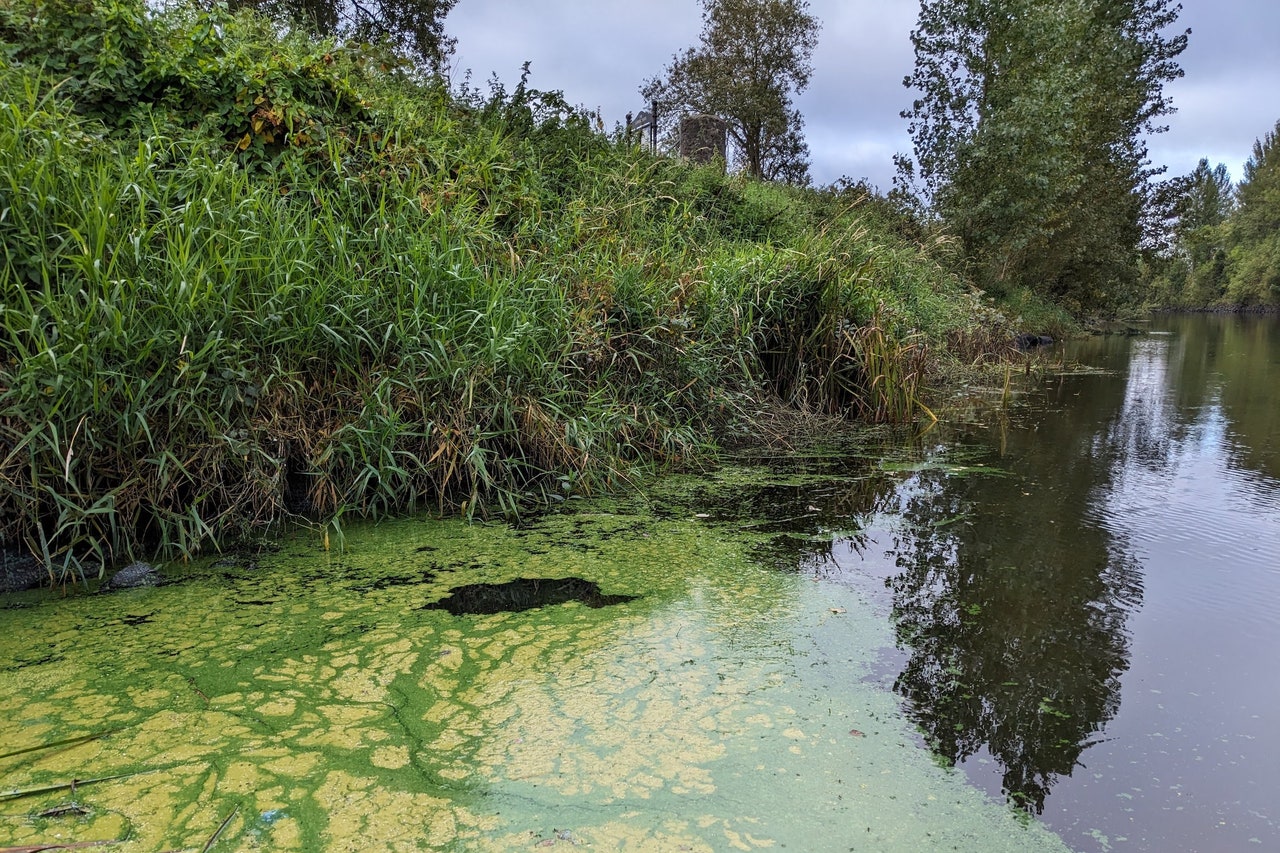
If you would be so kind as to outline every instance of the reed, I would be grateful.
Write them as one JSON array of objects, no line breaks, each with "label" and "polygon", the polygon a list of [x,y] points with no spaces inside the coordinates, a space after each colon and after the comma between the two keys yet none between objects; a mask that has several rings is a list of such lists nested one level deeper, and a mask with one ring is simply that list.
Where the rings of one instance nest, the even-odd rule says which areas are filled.
[{"label": "reed", "polygon": [[[799,408],[897,421],[916,419],[932,349],[967,318],[959,283],[918,247],[834,195],[760,185],[648,155],[593,126],[553,92],[450,93],[329,45],[285,39],[247,14],[201,30],[200,14],[179,12],[112,18],[101,26],[152,27],[141,67],[152,99],[103,107],[48,76],[30,43],[27,61],[0,67],[0,546],[39,554],[56,578],[81,578],[156,546],[182,558],[302,518],[340,536],[342,520],[429,507],[441,512],[517,514],[527,507],[625,483],[638,467],[679,464],[704,455],[721,435],[750,433],[749,413],[772,394]],[[232,104],[192,122],[191,104],[222,93]]]}]

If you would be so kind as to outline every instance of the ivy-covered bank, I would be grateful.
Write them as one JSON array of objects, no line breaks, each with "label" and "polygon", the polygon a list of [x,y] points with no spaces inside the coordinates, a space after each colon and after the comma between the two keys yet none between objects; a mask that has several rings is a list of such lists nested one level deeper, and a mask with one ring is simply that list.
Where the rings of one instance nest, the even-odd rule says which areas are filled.
[{"label": "ivy-covered bank", "polygon": [[764,417],[780,408],[895,421],[918,417],[927,377],[940,363],[978,361],[1012,341],[1013,327],[939,263],[948,246],[930,242],[885,201],[856,187],[802,192],[650,155],[555,94],[528,88],[454,91],[374,50],[288,36],[259,16],[185,8],[156,13],[138,0],[3,0],[0,11],[0,551],[37,559],[53,581],[79,577],[158,546],[185,557],[303,516],[340,536],[343,520],[428,507],[467,514],[507,512],[624,482],[636,466],[680,464],[724,440],[761,435]]}]

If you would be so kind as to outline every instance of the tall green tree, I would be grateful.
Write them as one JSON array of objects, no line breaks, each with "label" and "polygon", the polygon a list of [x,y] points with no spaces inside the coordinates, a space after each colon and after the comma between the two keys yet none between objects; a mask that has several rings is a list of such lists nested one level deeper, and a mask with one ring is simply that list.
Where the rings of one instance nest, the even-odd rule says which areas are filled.
[{"label": "tall green tree", "polygon": [[232,9],[248,7],[305,28],[315,36],[388,43],[404,56],[433,71],[439,71],[454,49],[455,41],[444,32],[443,20],[458,0],[230,0],[229,5]]},{"label": "tall green tree", "polygon": [[648,99],[658,101],[661,113],[671,115],[679,110],[716,115],[726,120],[742,167],[752,177],[803,184],[808,182],[808,148],[803,138],[803,119],[792,100],[807,87],[812,72],[811,59],[822,24],[809,12],[807,0],[703,0],[703,27],[699,45],[674,56],[661,75],[646,82],[640,91]]},{"label": "tall green tree", "polygon": [[933,212],[960,237],[979,285],[998,293],[1026,286],[1081,312],[1119,301],[1137,282],[1139,250],[1155,190],[1144,138],[1163,129],[1158,121],[1173,111],[1162,84],[1183,74],[1176,60],[1186,46],[1189,32],[1167,36],[1181,9],[1173,0],[923,0],[913,39],[917,66],[904,83],[919,94],[904,118],[909,118],[920,188]]},{"label": "tall green tree", "polygon": [[1230,253],[1230,280],[1225,296],[1229,303],[1236,305],[1280,304],[1280,120],[1273,129],[1255,141],[1250,157],[1245,163],[1243,177],[1237,189],[1237,207],[1229,222],[1229,238],[1233,243]]},{"label": "tall green tree", "polygon": [[1214,257],[1222,255],[1224,232],[1223,225],[1232,213],[1234,204],[1234,188],[1225,163],[1211,168],[1207,158],[1202,158],[1190,174],[1174,182],[1178,185],[1173,211],[1176,219],[1173,229],[1175,243],[1193,266],[1201,266]]},{"label": "tall green tree", "polygon": [[1221,163],[1211,168],[1208,159],[1202,158],[1195,169],[1183,179],[1180,197],[1177,204],[1178,230],[1185,232],[1221,225],[1233,210],[1233,185],[1226,165]]},{"label": "tall green tree", "polygon": [[1150,297],[1172,305],[1203,307],[1220,302],[1227,287],[1229,223],[1234,207],[1234,188],[1227,168],[1223,163],[1211,168],[1207,158],[1202,158],[1191,173],[1166,182],[1167,194],[1166,226],[1164,233],[1168,241],[1145,257],[1144,274]]},{"label": "tall green tree", "polygon": [[1238,188],[1238,226],[1243,240],[1261,240],[1280,231],[1280,120],[1275,127],[1254,143],[1251,154],[1244,166],[1243,178]]}]

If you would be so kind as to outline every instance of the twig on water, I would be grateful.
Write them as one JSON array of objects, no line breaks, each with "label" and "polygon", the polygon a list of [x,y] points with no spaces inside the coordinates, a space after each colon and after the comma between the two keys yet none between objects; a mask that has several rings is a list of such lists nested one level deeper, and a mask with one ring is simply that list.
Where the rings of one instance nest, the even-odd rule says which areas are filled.
[{"label": "twig on water", "polygon": [[132,777],[140,773],[127,773],[89,779],[76,779],[66,782],[24,789],[19,789],[0,792],[0,801],[10,800],[67,789],[74,790],[77,786],[81,786],[106,781]]},{"label": "twig on water", "polygon": [[39,853],[43,851],[67,850],[109,845],[120,842],[111,840],[42,844],[0,848],[0,853]]},{"label": "twig on water", "polygon": [[228,815],[214,832],[201,849],[201,853],[207,853],[211,849],[227,826],[239,811],[237,805]]},{"label": "twig on water", "polygon": [[40,745],[32,746],[6,753],[0,755],[0,760],[38,751],[60,747],[77,745],[108,736],[122,730],[127,727],[119,727],[99,732],[75,737]]}]

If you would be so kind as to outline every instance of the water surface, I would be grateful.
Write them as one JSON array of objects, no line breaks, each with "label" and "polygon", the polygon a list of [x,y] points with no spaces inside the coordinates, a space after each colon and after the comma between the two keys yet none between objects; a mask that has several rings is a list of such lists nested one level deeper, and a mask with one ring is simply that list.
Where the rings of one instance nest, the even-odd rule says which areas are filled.
[{"label": "water surface", "polygon": [[[114,839],[126,850],[200,849],[226,824],[212,849],[284,851],[610,849],[665,851],[878,849],[1064,850],[1059,841],[937,763],[919,743],[893,695],[866,680],[877,651],[891,643],[887,625],[856,590],[777,569],[752,549],[774,552],[766,536],[722,524],[689,506],[691,489],[672,480],[665,496],[581,508],[519,529],[420,519],[351,530],[344,554],[324,552],[317,537],[299,537],[235,566],[166,567],[175,584],[102,596],[87,595],[0,611],[0,754],[102,731],[98,740],[0,758],[0,789],[32,794],[0,800],[0,846]],[[74,779],[103,779],[71,790],[38,791]]]},{"label": "water surface", "polygon": [[882,682],[903,697],[926,742],[987,789],[1029,809],[1078,850],[1206,851],[1280,848],[1280,737],[1274,724],[1280,691],[1275,662],[1280,636],[1280,324],[1276,318],[1161,317],[1146,336],[1099,338],[1074,345],[1064,354],[1095,369],[1031,384],[1006,414],[942,430],[925,457],[988,466],[994,473],[961,475],[938,464],[908,473],[888,496],[859,508],[865,531],[809,558],[808,571],[874,593],[895,627],[898,650],[882,662]]},{"label": "water surface", "polygon": [[[98,732],[99,739],[0,758],[0,845],[117,839],[125,850],[199,849],[220,830],[214,850],[510,850],[581,847],[634,850],[1137,851],[1273,849],[1280,846],[1274,799],[1280,788],[1274,650],[1280,647],[1280,329],[1275,318],[1158,318],[1148,336],[1094,339],[1048,355],[1047,374],[1017,383],[1005,408],[998,389],[975,389],[948,426],[769,460],[744,460],[707,476],[670,478],[642,496],[578,504],[519,528],[417,518],[350,530],[342,553],[303,533],[259,554],[163,569],[177,584],[104,596],[45,597],[0,611],[0,755]],[[38,788],[100,777],[71,791]]]}]

